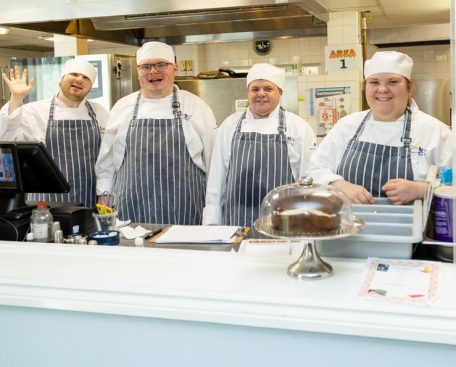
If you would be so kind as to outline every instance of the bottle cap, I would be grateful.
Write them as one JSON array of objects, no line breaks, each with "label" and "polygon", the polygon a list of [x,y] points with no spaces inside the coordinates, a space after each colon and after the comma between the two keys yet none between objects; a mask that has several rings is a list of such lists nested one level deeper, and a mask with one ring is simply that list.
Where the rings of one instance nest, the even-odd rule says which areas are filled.
[{"label": "bottle cap", "polygon": [[26,241],[34,241],[34,236],[33,232],[28,232],[30,233],[27,233],[26,237]]},{"label": "bottle cap", "polygon": [[141,237],[137,237],[136,239],[135,237],[134,244],[137,246],[143,246],[144,242],[144,239]]},{"label": "bottle cap", "polygon": [[37,207],[38,209],[47,208],[47,202],[45,201],[38,201],[37,203]]},{"label": "bottle cap", "polygon": [[453,178],[452,169],[451,167],[446,167],[446,166],[441,168],[441,184],[444,185],[452,185]]}]

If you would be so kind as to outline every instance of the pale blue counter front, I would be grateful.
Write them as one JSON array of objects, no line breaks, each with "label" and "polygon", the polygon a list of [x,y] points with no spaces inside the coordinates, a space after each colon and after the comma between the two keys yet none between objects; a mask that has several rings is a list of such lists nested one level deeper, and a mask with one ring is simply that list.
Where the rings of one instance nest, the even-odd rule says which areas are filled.
[{"label": "pale blue counter front", "polygon": [[443,264],[441,296],[431,307],[383,304],[361,299],[357,295],[363,275],[364,261],[330,259],[336,274],[331,278],[319,281],[301,282],[288,277],[285,270],[290,259],[285,256],[247,256],[237,253],[220,253],[197,251],[63,245],[17,244],[0,242],[0,367],[177,366],[282,366],[286,365],[339,366],[405,366],[424,365],[443,366],[452,365],[456,359],[456,298],[454,289],[456,270],[453,264]]}]

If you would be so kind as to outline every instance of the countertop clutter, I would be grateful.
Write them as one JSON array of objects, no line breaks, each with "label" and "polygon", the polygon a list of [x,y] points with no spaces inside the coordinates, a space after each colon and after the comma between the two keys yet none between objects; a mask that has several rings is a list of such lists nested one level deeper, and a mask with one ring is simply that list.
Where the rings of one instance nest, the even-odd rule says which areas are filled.
[{"label": "countertop clutter", "polygon": [[[0,242],[0,331],[0,340],[4,348],[16,346],[10,335],[27,338],[22,332],[26,322],[39,322],[39,335],[62,332],[68,335],[53,335],[58,339],[76,340],[86,346],[101,343],[91,338],[91,328],[108,317],[107,329],[93,330],[96,335],[105,330],[103,343],[110,345],[113,355],[121,352],[111,347],[120,341],[124,352],[136,350],[144,358],[148,346],[154,346],[156,362],[162,354],[173,349],[203,353],[216,359],[217,349],[207,348],[206,340],[232,341],[239,349],[229,356],[223,351],[225,365],[237,365],[240,351],[264,365],[272,365],[266,350],[258,351],[254,340],[245,340],[261,331],[258,341],[266,337],[284,352],[283,361],[294,361],[300,355],[299,345],[310,353],[308,360],[313,362],[319,353],[346,350],[341,360],[353,361],[352,365],[381,365],[354,358],[361,343],[366,348],[380,348],[381,353],[394,353],[394,359],[411,354],[409,347],[414,345],[411,361],[422,362],[433,356],[435,364],[456,356],[456,294],[454,287],[456,268],[453,264],[441,264],[437,300],[429,306],[423,306],[366,300],[359,295],[366,272],[366,260],[330,259],[335,271],[333,277],[317,281],[296,281],[286,274],[287,266],[299,256],[299,251],[278,252],[202,251],[154,248],[59,245],[34,243]],[[181,334],[168,334],[176,328],[191,329],[194,336],[182,345]],[[137,328],[131,336],[120,324],[125,319]],[[89,352],[78,347],[79,356],[73,358],[75,363]],[[60,341],[54,341],[53,350],[61,348]],[[87,333],[81,338],[79,327]],[[332,355],[325,360],[337,362]],[[310,344],[294,344],[305,340]]]}]

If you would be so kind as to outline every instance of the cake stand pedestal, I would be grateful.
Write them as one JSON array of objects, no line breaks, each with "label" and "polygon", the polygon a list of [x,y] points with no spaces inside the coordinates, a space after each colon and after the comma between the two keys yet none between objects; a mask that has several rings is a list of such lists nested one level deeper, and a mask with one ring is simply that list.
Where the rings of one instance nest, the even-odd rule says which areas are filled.
[{"label": "cake stand pedestal", "polygon": [[294,234],[278,233],[274,231],[269,217],[259,219],[255,221],[254,228],[260,233],[269,237],[285,239],[299,239],[304,246],[301,256],[293,263],[289,267],[287,272],[290,277],[300,280],[305,279],[322,279],[330,277],[333,273],[333,269],[331,265],[321,259],[315,243],[316,240],[335,239],[343,238],[354,235],[361,231],[364,227],[364,221],[354,215],[352,225],[341,225],[337,231],[331,234],[317,235]]},{"label": "cake stand pedestal", "polygon": [[332,276],[333,272],[332,266],[323,260],[318,253],[316,246],[315,241],[307,241],[303,240],[302,243],[304,244],[301,256],[293,263],[288,268],[288,275],[299,280],[304,279],[320,279]]}]

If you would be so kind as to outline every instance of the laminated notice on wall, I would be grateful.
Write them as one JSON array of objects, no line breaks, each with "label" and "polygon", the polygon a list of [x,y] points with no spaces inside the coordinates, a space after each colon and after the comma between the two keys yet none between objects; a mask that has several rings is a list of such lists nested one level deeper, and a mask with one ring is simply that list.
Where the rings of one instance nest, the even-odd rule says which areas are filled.
[{"label": "laminated notice on wall", "polygon": [[351,106],[350,93],[350,87],[332,87],[330,88],[316,88],[311,90],[310,102],[311,106],[310,110],[312,115],[316,116],[317,130],[317,137],[322,138],[326,136],[329,131],[337,122],[337,121],[350,113]]}]

